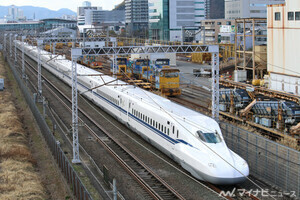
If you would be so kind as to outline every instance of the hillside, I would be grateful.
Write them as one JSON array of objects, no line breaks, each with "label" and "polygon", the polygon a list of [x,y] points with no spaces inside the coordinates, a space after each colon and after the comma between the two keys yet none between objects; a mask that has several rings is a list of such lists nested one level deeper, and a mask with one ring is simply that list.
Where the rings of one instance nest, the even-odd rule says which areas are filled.
[{"label": "hillside", "polygon": [[112,10],[125,10],[125,0],[123,2],[115,6],[116,7]]},{"label": "hillside", "polygon": [[[58,18],[63,16],[64,15],[76,15],[76,13],[69,9],[64,8],[57,11],[56,11],[41,7],[27,6],[15,6],[18,8],[22,9],[24,13],[24,16],[28,19],[33,19],[33,18],[35,14],[35,19],[55,18]],[[0,18],[2,18],[6,15],[8,14],[8,8],[11,6],[0,6]]]}]

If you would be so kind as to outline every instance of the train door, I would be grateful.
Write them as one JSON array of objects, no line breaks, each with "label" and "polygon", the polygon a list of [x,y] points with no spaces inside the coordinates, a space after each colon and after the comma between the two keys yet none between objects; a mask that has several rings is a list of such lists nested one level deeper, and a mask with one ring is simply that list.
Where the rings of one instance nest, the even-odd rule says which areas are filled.
[{"label": "train door", "polygon": [[127,121],[129,125],[130,123],[131,120],[130,119],[130,113],[132,109],[132,102],[130,99],[128,103],[127,116]]},{"label": "train door", "polygon": [[[174,135],[175,137],[176,128],[174,124],[172,122],[171,124],[171,128],[169,133],[168,134],[169,137],[174,138],[175,138]],[[171,148],[174,152],[175,149],[175,145],[171,144]]]},{"label": "train door", "polygon": [[[123,96],[119,96],[119,101],[121,109],[122,109],[126,110],[125,106],[125,102],[123,98],[121,97]],[[119,115],[122,119],[122,112],[120,109],[119,114]]]}]

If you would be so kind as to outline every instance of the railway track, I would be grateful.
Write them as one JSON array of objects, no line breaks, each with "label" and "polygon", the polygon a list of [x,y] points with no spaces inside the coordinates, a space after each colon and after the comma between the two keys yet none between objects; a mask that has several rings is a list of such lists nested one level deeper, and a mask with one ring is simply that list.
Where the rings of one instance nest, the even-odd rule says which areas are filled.
[{"label": "railway track", "polygon": [[[176,193],[176,191],[169,189],[170,187],[149,168],[141,161],[137,158],[130,152],[111,135],[106,130],[99,126],[96,121],[92,119],[89,115],[79,108],[79,110],[82,116],[81,117],[82,122],[89,131],[92,136],[106,149],[110,152],[110,153],[120,164],[135,179],[142,185],[152,198],[157,199],[183,199],[183,197]],[[67,107],[70,112],[70,99],[66,96],[47,79],[43,76],[44,80],[51,86],[46,88],[63,103]],[[103,136],[99,136],[96,131],[85,123],[83,119],[84,117],[88,119],[91,123],[104,133],[108,137],[103,140]],[[222,190],[215,186],[209,184],[209,187],[218,193]],[[193,106],[200,106],[193,102]],[[27,65],[33,65],[26,61]],[[204,109],[208,107],[203,106],[203,110]],[[228,199],[233,199],[229,197],[225,197]],[[153,187],[148,188],[151,184]],[[36,70],[31,66],[32,70]],[[181,100],[181,104],[184,100]],[[56,92],[52,90],[58,91]]]},{"label": "railway track", "polygon": [[[79,119],[84,126],[99,144],[104,147],[129,174],[136,180],[153,199],[185,199],[178,193],[169,185],[146,165],[132,153],[123,145],[118,141],[106,130],[102,127],[92,118],[83,110],[82,110],[79,105],[78,110],[80,115]],[[71,99],[67,96],[61,91],[44,76],[43,75],[43,80],[48,84],[43,84],[51,94],[60,102],[71,112]],[[31,72],[36,74],[37,72],[35,68],[31,66],[33,71]],[[98,129],[96,131],[95,128],[91,128],[92,125]],[[102,133],[99,137],[99,130]],[[26,61],[27,65],[32,65],[30,64]],[[89,121],[90,125],[86,122]]]}]

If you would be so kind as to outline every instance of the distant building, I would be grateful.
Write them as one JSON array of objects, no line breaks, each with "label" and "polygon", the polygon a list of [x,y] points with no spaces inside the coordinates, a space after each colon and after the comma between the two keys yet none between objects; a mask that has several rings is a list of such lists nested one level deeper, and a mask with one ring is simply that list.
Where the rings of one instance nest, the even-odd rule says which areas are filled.
[{"label": "distant building", "polygon": [[169,0],[149,0],[149,39],[160,40],[169,40]]},{"label": "distant building", "polygon": [[208,19],[206,20],[202,20],[201,23],[201,27],[202,31],[201,35],[202,41],[203,43],[205,39],[205,43],[220,43],[221,41],[221,37],[219,40],[219,35],[220,31],[223,33],[227,33],[222,36],[227,38],[223,38],[223,43],[225,43],[225,40],[228,40],[228,43],[232,42],[232,36],[233,38],[235,37],[230,35],[233,33],[234,33],[235,22],[234,20],[216,19]]},{"label": "distant building", "polygon": [[77,20],[77,17],[74,15],[64,15],[60,18],[62,19],[69,20]]},{"label": "distant building", "polygon": [[91,2],[87,1],[85,1],[82,3],[82,7],[91,7]]},{"label": "distant building", "polygon": [[206,19],[223,19],[225,16],[224,11],[225,13],[225,4],[224,0],[206,0]]},{"label": "distant building", "polygon": [[40,20],[44,23],[44,29],[47,30],[54,29],[59,27],[63,27],[71,29],[77,29],[77,21],[75,20],[69,20],[54,18],[50,18],[48,19],[44,19]]},{"label": "distant building", "polygon": [[148,10],[148,0],[125,0],[125,15],[126,29],[128,34],[129,32],[129,35],[133,35],[137,37],[144,37],[146,34],[148,30],[148,23],[149,19]]},{"label": "distant building", "polygon": [[[199,30],[200,25],[201,21],[205,19],[206,17],[206,7],[205,5],[206,1],[204,0],[182,1],[171,1],[173,0],[169,1],[169,17],[170,41],[182,41],[191,42],[192,39],[195,32]],[[184,37],[183,35],[184,32]]]},{"label": "distant building", "polygon": [[269,85],[271,89],[282,91],[289,92],[299,95],[300,93],[300,67],[299,69],[300,58],[299,54],[300,50],[300,1],[296,0],[286,0],[286,4],[272,5],[268,6],[268,48],[267,46],[268,54],[268,63],[267,68],[270,75],[270,81]]},{"label": "distant building", "polygon": [[86,10],[85,13],[85,25],[100,25],[104,23],[118,23],[122,22],[125,23],[125,11],[123,10],[114,10],[110,11],[106,10]]},{"label": "distant building", "polygon": [[102,10],[102,8],[100,7],[92,7],[90,2],[86,1],[84,1],[82,5],[83,6],[78,7],[77,10],[77,21],[78,25],[84,25],[86,24],[85,19],[86,17],[85,12],[88,10]]},{"label": "distant building", "polygon": [[45,23],[40,21],[29,21],[31,22],[27,22],[5,23],[0,23],[0,31],[20,31],[18,32],[25,31],[43,31],[45,26]]},{"label": "distant building", "polygon": [[201,20],[205,19],[206,11],[205,0],[180,1],[166,0],[149,0],[149,39],[161,40],[182,41],[183,33],[182,29],[188,32],[192,35],[195,31],[199,29]]},{"label": "distant building", "polygon": [[40,34],[45,35],[60,36],[66,36],[70,37],[72,36],[76,36],[76,30],[71,29],[63,27],[57,27],[59,28],[52,29],[42,33]]},{"label": "distant building", "polygon": [[225,0],[225,17],[226,19],[247,18],[266,18],[267,16],[267,5],[284,3],[286,1],[284,0],[259,0],[261,1],[255,0]]},{"label": "distant building", "polygon": [[23,15],[23,10],[20,9],[15,7],[13,4],[9,9],[8,7],[8,15],[4,17],[6,18],[5,19],[8,21],[20,21],[25,20],[25,17]]}]

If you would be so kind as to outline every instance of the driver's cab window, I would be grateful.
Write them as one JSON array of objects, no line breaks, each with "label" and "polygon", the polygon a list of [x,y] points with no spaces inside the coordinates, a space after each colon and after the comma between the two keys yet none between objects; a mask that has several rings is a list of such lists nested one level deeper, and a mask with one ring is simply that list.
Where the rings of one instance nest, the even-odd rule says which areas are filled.
[{"label": "driver's cab window", "polygon": [[198,132],[197,130],[197,133],[199,137],[203,142],[210,143],[220,143],[222,141],[220,136],[217,131],[213,132],[203,132],[199,130]]}]

